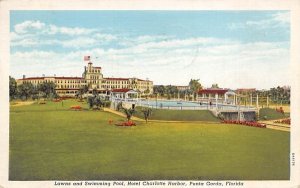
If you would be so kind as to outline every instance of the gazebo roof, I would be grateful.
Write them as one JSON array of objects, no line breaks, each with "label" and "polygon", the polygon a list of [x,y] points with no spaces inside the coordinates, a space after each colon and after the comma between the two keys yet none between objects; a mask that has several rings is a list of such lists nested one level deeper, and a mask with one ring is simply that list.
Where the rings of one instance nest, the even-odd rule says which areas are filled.
[{"label": "gazebo roof", "polygon": [[198,94],[224,94],[230,90],[226,89],[212,88],[208,88],[210,89],[202,89],[198,91]]}]

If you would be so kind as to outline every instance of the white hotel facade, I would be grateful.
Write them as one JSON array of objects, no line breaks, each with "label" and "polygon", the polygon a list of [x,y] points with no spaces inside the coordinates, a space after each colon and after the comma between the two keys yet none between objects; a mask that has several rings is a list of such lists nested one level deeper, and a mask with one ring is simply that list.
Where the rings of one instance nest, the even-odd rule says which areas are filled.
[{"label": "white hotel facade", "polygon": [[31,83],[35,86],[44,82],[53,82],[56,86],[55,90],[58,95],[61,96],[74,97],[81,87],[88,86],[89,92],[90,94],[93,90],[97,90],[98,93],[103,94],[110,95],[111,92],[117,91],[119,92],[123,90],[128,90],[128,89],[136,91],[142,94],[153,94],[153,81],[148,80],[144,80],[137,78],[115,78],[103,77],[102,68],[100,67],[93,66],[92,62],[88,60],[88,66],[84,66],[84,71],[81,77],[55,77],[57,76],[50,77],[46,76],[40,77],[30,77],[26,78],[24,75],[22,79],[17,79],[17,84],[19,85],[27,82]]}]

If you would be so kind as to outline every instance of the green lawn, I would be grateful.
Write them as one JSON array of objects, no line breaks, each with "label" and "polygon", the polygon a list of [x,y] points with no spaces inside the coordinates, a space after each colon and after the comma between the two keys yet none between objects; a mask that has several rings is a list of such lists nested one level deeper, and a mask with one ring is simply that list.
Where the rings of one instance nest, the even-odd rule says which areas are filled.
[{"label": "green lawn", "polygon": [[284,118],[289,116],[289,113],[283,114],[279,112],[278,113],[275,109],[267,108],[262,108],[261,110],[260,108],[259,115],[260,120],[271,120]]},{"label": "green lawn", "polygon": [[[220,122],[220,119],[219,119],[212,114],[209,110],[170,110],[164,109],[166,110],[158,109],[152,109],[152,113],[150,117],[150,119],[156,120],[160,120],[179,121],[207,121]],[[139,110],[142,108],[137,107],[137,113],[136,113],[133,115],[143,119],[144,117],[143,113]]]},{"label": "green lawn", "polygon": [[184,180],[208,179],[213,180],[235,179],[246,180],[278,180],[289,179],[289,142],[290,136],[288,132],[242,126],[213,123],[151,123],[137,122],[137,127],[120,127],[108,124],[108,120],[120,121],[124,119],[106,112],[88,111],[71,111],[67,109],[76,102],[73,101],[64,101],[64,106],[60,103],[48,103],[44,105],[33,104],[29,106],[12,107],[10,113],[10,151],[9,180],[114,180],[118,179],[127,180],[179,179]]}]

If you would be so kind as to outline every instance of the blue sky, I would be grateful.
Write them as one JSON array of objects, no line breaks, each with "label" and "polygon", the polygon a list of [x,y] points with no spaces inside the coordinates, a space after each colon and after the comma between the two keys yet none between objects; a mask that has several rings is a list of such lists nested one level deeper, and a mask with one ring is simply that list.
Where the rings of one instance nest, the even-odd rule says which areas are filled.
[{"label": "blue sky", "polygon": [[288,11],[11,11],[10,16],[11,48],[11,75],[19,79],[24,74],[28,76],[54,75],[65,76],[78,76],[82,74],[84,64],[83,55],[92,55],[94,65],[103,66],[103,73],[105,77],[138,77],[143,79],[148,78],[156,84],[163,84],[186,85],[191,78],[199,79],[202,84],[207,87],[214,83],[218,83],[222,87],[238,88],[243,87],[268,88],[279,85],[289,85],[289,67],[290,23]]}]

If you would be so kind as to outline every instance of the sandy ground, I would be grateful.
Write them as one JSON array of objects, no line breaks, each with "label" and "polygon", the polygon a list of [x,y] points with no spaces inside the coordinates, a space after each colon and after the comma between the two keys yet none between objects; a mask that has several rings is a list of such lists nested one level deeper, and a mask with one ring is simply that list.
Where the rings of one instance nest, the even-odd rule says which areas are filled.
[{"label": "sandy ground", "polygon": [[[290,125],[278,123],[275,123],[273,122],[277,120],[270,120],[268,121],[261,121],[259,122],[267,124],[267,128],[278,130],[291,132],[290,131]],[[278,120],[282,120],[284,119],[280,119]]]},{"label": "sandy ground", "polygon": [[268,107],[274,109],[278,108],[278,110],[281,106],[283,108],[284,112],[288,112],[289,114],[290,110],[290,106],[286,105],[281,105],[283,106],[278,105],[276,108],[276,105],[271,105]]},{"label": "sandy ground", "polygon": [[20,106],[29,105],[35,103],[34,101],[19,101],[17,102],[13,102],[14,104],[9,105],[11,106]]}]

